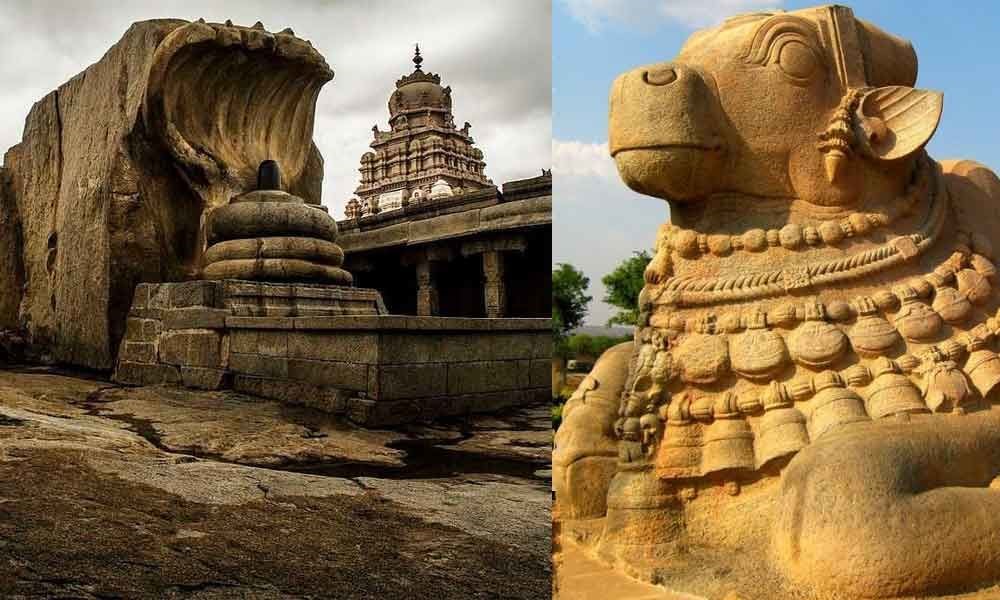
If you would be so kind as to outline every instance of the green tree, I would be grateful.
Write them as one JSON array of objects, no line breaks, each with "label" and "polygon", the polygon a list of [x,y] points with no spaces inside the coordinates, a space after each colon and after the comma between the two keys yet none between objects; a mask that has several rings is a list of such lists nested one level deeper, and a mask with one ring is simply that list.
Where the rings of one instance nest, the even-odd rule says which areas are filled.
[{"label": "green tree", "polygon": [[585,293],[590,280],[579,270],[569,264],[559,263],[552,273],[552,324],[554,337],[563,338],[568,331],[581,325],[587,313],[587,305],[593,298]]},{"label": "green tree", "polygon": [[590,357],[595,357],[594,350],[594,340],[591,336],[584,334],[576,334],[568,338],[567,343],[570,354],[573,358]]},{"label": "green tree", "polygon": [[613,271],[602,278],[602,283],[606,286],[607,293],[604,298],[605,302],[621,309],[618,313],[611,317],[607,322],[608,326],[617,324],[626,325],[636,325],[638,318],[638,297],[644,285],[644,270],[652,259],[647,251],[641,251],[626,259]]},{"label": "green tree", "polygon": [[622,337],[610,336],[592,336],[585,334],[574,334],[566,339],[567,357],[576,358],[581,358],[588,357],[595,360],[601,356],[605,351],[618,344],[632,339],[632,335],[627,335]]},{"label": "green tree", "polygon": [[603,336],[597,336],[593,338],[592,347],[592,351],[595,358],[599,357],[606,351],[612,347],[623,342],[633,340],[633,335],[626,335],[621,337]]}]

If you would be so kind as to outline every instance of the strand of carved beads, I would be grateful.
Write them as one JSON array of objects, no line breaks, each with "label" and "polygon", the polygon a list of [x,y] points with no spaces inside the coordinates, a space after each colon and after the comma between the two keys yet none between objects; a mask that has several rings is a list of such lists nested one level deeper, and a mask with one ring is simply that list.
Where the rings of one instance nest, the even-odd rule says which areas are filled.
[{"label": "strand of carved beads", "polygon": [[[672,248],[686,258],[692,259],[702,255],[726,256],[734,250],[762,251],[769,247],[780,247],[791,250],[822,245],[836,246],[846,239],[864,235],[876,228],[887,226],[902,216],[911,214],[919,199],[926,196],[929,181],[927,164],[921,161],[902,197],[891,203],[882,211],[853,213],[838,220],[825,221],[816,225],[787,224],[779,229],[752,229],[737,235],[707,235],[671,225],[663,232],[662,237],[668,250]],[[989,251],[982,254],[992,254],[992,249],[987,242],[979,245]]]}]

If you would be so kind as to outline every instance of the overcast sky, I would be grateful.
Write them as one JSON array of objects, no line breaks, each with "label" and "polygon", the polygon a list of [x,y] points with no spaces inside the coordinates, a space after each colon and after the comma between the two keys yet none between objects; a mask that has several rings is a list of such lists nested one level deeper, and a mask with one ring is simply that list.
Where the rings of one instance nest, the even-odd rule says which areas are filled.
[{"label": "overcast sky", "polygon": [[[669,217],[666,202],[631,192],[622,184],[607,151],[607,97],[611,82],[619,73],[644,64],[671,60],[694,30],[720,22],[729,15],[768,8],[798,9],[818,3],[814,0],[556,0],[553,22],[553,144],[554,202],[553,261],[573,263],[591,279],[590,294],[594,297],[587,320],[588,324],[602,325],[615,310],[601,301],[606,293],[600,279],[634,251],[651,248],[658,225]],[[972,158],[1000,170],[1000,147],[996,142],[1000,130],[995,112],[1000,104],[1000,86],[992,84],[1000,77],[1000,36],[996,35],[1000,16],[1000,2],[962,2],[962,10],[950,10],[936,0],[856,0],[850,3],[856,15],[913,42],[919,58],[918,86],[945,92],[942,122],[927,149],[934,158]]]},{"label": "overcast sky", "polygon": [[259,20],[273,33],[289,26],[321,52],[336,74],[319,95],[314,137],[325,159],[324,202],[341,219],[344,203],[357,187],[359,158],[368,148],[374,123],[387,130],[387,102],[397,78],[412,71],[413,43],[420,42],[424,70],[440,74],[444,85],[452,86],[456,124],[470,121],[472,135],[485,154],[487,175],[499,184],[507,180],[530,177],[551,166],[551,3],[537,0],[421,0],[263,1],[160,0],[156,2],[21,0],[0,3],[0,30],[7,33],[0,41],[0,153],[20,140],[25,119],[32,103],[100,58],[134,21],[158,18],[183,18],[250,25]]}]

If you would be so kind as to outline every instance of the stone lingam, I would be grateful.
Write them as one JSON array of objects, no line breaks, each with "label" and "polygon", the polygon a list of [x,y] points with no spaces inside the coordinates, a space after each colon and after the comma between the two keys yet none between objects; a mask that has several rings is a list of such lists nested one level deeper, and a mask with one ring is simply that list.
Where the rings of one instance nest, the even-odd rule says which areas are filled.
[{"label": "stone lingam", "polygon": [[308,204],[301,198],[281,190],[280,168],[276,161],[266,160],[259,166],[257,190],[234,196],[229,203],[210,212],[206,222],[208,247],[205,253],[203,275],[207,279],[232,279],[274,281],[309,281],[343,285],[352,285],[352,275],[340,267],[344,259],[344,252],[335,242],[337,235],[337,222],[319,205]]},{"label": "stone lingam", "polygon": [[[281,190],[281,172],[276,160],[264,160],[259,167],[256,190],[233,196],[230,202],[208,212],[204,227],[208,246],[204,253],[201,279],[174,283],[146,283],[137,285],[114,377],[115,381],[128,384],[181,383],[198,388],[217,389],[229,385],[228,355],[230,336],[226,331],[241,323],[226,320],[230,317],[263,318],[242,325],[264,326],[273,330],[292,329],[294,317],[375,316],[386,312],[378,291],[352,288],[352,275],[341,267],[345,254],[336,243],[337,223],[324,208]],[[259,348],[249,339],[245,351],[258,357]]]},{"label": "stone lingam", "polygon": [[[1000,582],[1000,362],[997,350],[1000,321],[994,242],[1000,234],[1000,180],[988,168],[971,161],[935,161],[924,152],[943,111],[942,93],[916,88],[917,58],[911,44],[855,17],[849,7],[833,6],[787,12],[748,14],[692,35],[676,60],[631,70],[614,81],[610,97],[610,150],[623,181],[634,190],[669,201],[672,221],[661,226],[640,299],[635,341],[607,351],[565,407],[552,458],[561,559],[603,562],[607,578],[620,573],[706,598],[857,598],[932,597],[981,591]],[[557,561],[562,572],[581,568]]]}]

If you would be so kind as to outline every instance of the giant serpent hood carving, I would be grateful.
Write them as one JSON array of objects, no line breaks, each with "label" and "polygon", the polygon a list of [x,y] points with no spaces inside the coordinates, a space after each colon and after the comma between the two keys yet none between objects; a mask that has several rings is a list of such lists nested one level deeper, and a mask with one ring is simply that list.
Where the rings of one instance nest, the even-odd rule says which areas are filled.
[{"label": "giant serpent hood carving", "polygon": [[335,75],[323,58],[310,44],[294,36],[290,29],[273,35],[260,27],[245,27],[198,22],[182,25],[168,34],[154,52],[141,117],[147,133],[161,140],[177,165],[181,175],[211,208],[227,202],[233,194],[252,190],[259,163],[268,159],[277,161],[292,187],[303,177],[314,149],[312,140],[315,106],[319,90]]},{"label": "giant serpent hood carving", "polygon": [[321,55],[289,29],[271,34],[259,23],[251,27],[219,23],[155,20],[135,23],[101,59],[35,104],[27,119],[22,141],[7,152],[3,167],[10,185],[4,189],[5,240],[22,240],[17,247],[3,250],[5,275],[11,282],[0,302],[2,324],[25,329],[33,342],[49,349],[61,361],[98,368],[110,368],[137,282],[173,281],[201,277],[204,262],[206,215],[236,196],[255,189],[257,166],[266,159],[277,161],[283,174],[282,189],[312,205],[320,204],[323,161],[312,141],[316,95],[334,74]]}]

